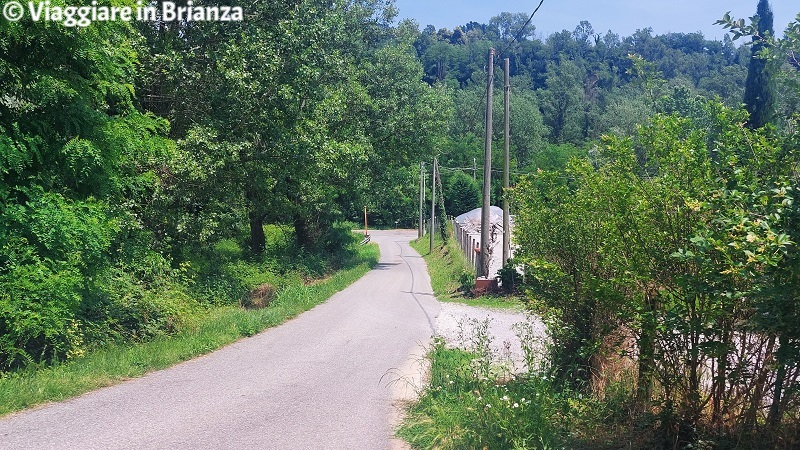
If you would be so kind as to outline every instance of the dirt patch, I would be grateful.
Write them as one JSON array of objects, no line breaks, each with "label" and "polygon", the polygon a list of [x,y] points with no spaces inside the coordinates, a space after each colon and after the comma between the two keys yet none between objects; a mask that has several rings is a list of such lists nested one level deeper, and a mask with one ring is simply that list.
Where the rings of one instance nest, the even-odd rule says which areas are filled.
[{"label": "dirt patch", "polygon": [[524,339],[526,346],[537,345],[547,339],[545,325],[539,318],[521,311],[511,311],[469,306],[457,303],[442,303],[440,312],[436,320],[436,334],[442,337],[449,347],[474,350],[474,346],[481,337],[475,334],[487,323],[485,333],[488,337],[488,344],[495,363],[504,365],[514,373],[518,373],[527,370],[525,362],[525,350],[520,335]]},{"label": "dirt patch", "polygon": [[275,299],[277,292],[277,288],[269,283],[265,283],[254,289],[247,296],[241,303],[242,306],[248,309],[258,309],[267,307]]},{"label": "dirt patch", "polygon": [[[429,366],[426,354],[429,349],[420,344],[411,352],[409,357],[401,367],[388,371],[384,380],[390,390],[392,403],[390,422],[393,429],[399,427],[405,417],[405,413],[410,405],[417,400],[421,391],[428,381]],[[400,438],[393,436],[390,441],[390,450],[410,450],[411,446]]]}]

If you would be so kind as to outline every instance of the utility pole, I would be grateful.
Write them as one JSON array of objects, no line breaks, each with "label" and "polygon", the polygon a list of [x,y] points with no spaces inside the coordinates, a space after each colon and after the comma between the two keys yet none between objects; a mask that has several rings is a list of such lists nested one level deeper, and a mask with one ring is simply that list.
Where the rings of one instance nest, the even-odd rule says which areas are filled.
[{"label": "utility pole", "polygon": [[368,232],[367,215],[367,207],[365,204],[364,209],[364,220],[365,232],[365,236],[368,236]]},{"label": "utility pole", "polygon": [[434,160],[432,174],[432,195],[431,204],[430,227],[429,231],[430,237],[430,253],[433,253],[434,245],[434,235],[435,213],[436,191],[436,176],[438,168],[438,160],[435,156]]},{"label": "utility pole", "polygon": [[507,196],[510,182],[510,73],[510,67],[509,58],[504,58],[504,64],[505,80],[504,95],[505,117],[505,153],[504,176],[503,203],[503,242],[502,263],[504,267],[510,256],[510,227],[509,204]]},{"label": "utility pole", "polygon": [[419,218],[418,235],[418,239],[421,239],[424,235],[424,171],[424,163],[420,161],[420,181],[419,186],[420,190],[419,199]]},{"label": "utility pole", "polygon": [[485,261],[489,244],[490,226],[491,166],[492,136],[492,112],[493,90],[494,64],[495,48],[490,48],[488,52],[487,98],[485,136],[484,169],[482,209],[481,224],[481,235],[480,252],[478,255],[478,277],[489,278],[488,270],[486,267],[489,261]]},{"label": "utility pole", "polygon": [[473,161],[473,170],[472,168],[473,174],[473,180],[476,180],[476,169],[477,165],[476,163],[476,159],[474,156]]}]

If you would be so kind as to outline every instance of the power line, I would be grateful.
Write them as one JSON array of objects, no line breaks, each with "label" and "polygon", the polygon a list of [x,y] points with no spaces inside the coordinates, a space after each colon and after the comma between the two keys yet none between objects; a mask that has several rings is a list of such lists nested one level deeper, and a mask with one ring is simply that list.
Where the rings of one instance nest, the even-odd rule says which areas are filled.
[{"label": "power line", "polygon": [[[511,40],[507,42],[505,47],[496,55],[499,57],[505,54],[513,43],[519,40],[523,33],[543,4],[545,0],[540,0],[538,5],[517,33],[516,35],[512,36]],[[476,122],[482,104],[488,95],[489,86],[488,85],[482,97],[479,100],[475,108],[474,109],[475,113],[472,118],[472,123]],[[493,83],[489,85],[493,87]]]},{"label": "power line", "polygon": [[[447,167],[439,165],[438,167],[439,171],[445,170],[446,171],[472,171],[474,167]],[[516,175],[524,175],[532,173],[532,172],[511,171],[508,173]],[[504,171],[500,169],[493,169],[492,167],[491,172],[494,173],[501,173]],[[478,169],[483,170],[481,165]]]},{"label": "power line", "polygon": [[519,40],[519,38],[530,23],[535,15],[541,7],[545,0],[540,0],[539,4],[533,12],[525,23],[518,32],[517,35],[513,36],[511,41],[506,44],[505,48],[498,53],[498,57],[505,55],[505,53],[514,42]]}]

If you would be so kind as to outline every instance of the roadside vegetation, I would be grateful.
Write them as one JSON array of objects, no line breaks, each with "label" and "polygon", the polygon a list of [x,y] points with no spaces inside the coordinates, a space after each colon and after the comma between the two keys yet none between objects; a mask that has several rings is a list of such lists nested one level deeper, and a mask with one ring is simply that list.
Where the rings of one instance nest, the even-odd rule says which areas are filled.
[{"label": "roadside vegetation", "polygon": [[449,226],[450,232],[447,239],[443,242],[441,232],[435,235],[433,252],[430,251],[430,239],[428,235],[409,243],[425,260],[428,267],[434,293],[439,301],[463,303],[472,306],[477,306],[493,308],[512,309],[522,308],[519,297],[506,295],[486,295],[474,296],[472,292],[475,276],[475,269],[459,247],[457,242],[452,237],[452,226]]},{"label": "roadside vegetation", "polygon": [[[360,263],[345,219],[359,217],[365,203],[385,223],[395,223],[390,204],[373,208],[375,198],[395,198],[384,193],[414,174],[406,169],[418,161],[449,114],[444,90],[427,84],[408,37],[391,26],[395,10],[377,2],[280,1],[243,5],[247,20],[228,22],[200,21],[98,21],[81,28],[28,18],[0,23],[0,380],[77,361],[97,351],[161,340],[197,328],[210,309],[236,307],[259,308],[290,295],[306,296],[303,286]],[[256,327],[244,323],[245,335]]]},{"label": "roadside vegetation", "polygon": [[[292,259],[297,249],[290,247],[280,249],[281,244],[292,240],[282,228],[270,227],[267,234],[273,259],[262,258],[257,261],[242,259],[241,251],[231,241],[219,246],[207,256],[219,260],[212,273],[196,273],[185,290],[187,297],[194,299],[192,306],[176,312],[168,318],[176,325],[168,332],[154,329],[147,338],[114,340],[84,348],[80,354],[54,365],[31,365],[22,370],[4,374],[0,379],[0,415],[48,402],[66,399],[100,387],[108,386],[213,351],[244,337],[251,336],[285,321],[323,302],[358,279],[378,263],[379,253],[376,244],[360,246],[356,235],[342,235],[349,242],[340,253],[329,259],[308,255]],[[196,271],[204,272],[203,266],[200,262]],[[154,301],[162,300],[153,293]]]},{"label": "roadside vegetation", "polygon": [[[469,297],[474,269],[446,236],[429,252],[427,238],[412,245],[428,260],[434,291],[441,300],[493,307],[527,306],[548,323],[551,342],[526,374],[510,374],[488,364],[482,338],[466,352],[433,347],[433,385],[424,391],[402,435],[423,448],[800,448],[800,137],[800,15],[782,34],[775,32],[768,0],[759,0],[751,24],[725,15],[718,23],[732,33],[721,41],[709,41],[700,33],[654,34],[648,27],[626,37],[595,31],[589,21],[540,39],[528,14],[503,12],[484,23],[470,22],[453,30],[401,20],[392,1],[278,0],[245,4],[243,22],[97,22],[78,29],[28,18],[0,24],[0,405],[8,411],[64,397],[189,358],[282,321],[317,303],[375,263],[375,247],[356,247],[347,220],[361,221],[365,205],[375,226],[407,226],[416,220],[419,183],[435,156],[439,166],[437,217],[460,214],[478,206],[487,86],[486,55],[491,46],[511,60],[511,191],[504,192],[495,176],[491,185],[492,204],[511,199],[518,249],[512,266],[525,268],[517,296]],[[495,96],[495,148],[502,148],[502,96]],[[495,75],[493,89],[502,92],[504,77]],[[503,167],[502,152],[494,152],[493,167]]]},{"label": "roadside vegetation", "polygon": [[498,449],[553,448],[561,441],[554,419],[563,414],[566,405],[538,366],[523,377],[508,378],[509,373],[499,372],[491,363],[492,358],[484,335],[478,337],[473,347],[467,350],[447,348],[443,342],[436,340],[428,356],[431,362],[428,386],[417,403],[410,407],[398,435],[417,448],[464,449],[494,448]]}]

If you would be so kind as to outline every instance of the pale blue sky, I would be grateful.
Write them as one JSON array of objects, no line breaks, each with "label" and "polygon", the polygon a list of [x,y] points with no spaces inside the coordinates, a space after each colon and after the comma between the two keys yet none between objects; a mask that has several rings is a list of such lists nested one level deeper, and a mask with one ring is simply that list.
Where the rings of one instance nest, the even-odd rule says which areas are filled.
[{"label": "pale blue sky", "polygon": [[[692,32],[701,31],[707,39],[721,39],[726,31],[713,23],[730,10],[733,17],[746,19],[754,14],[759,0],[550,0],[546,0],[532,21],[540,38],[565,29],[572,31],[583,20],[588,20],[597,33],[605,34],[609,29],[623,37],[631,35],[636,29],[651,27],[657,35],[672,32]],[[469,0],[394,0],[399,12],[399,18],[414,18],[423,28],[430,23],[437,28],[453,28],[471,21],[487,23],[491,17],[505,11],[514,13],[523,12],[530,16],[540,0],[510,0],[499,2]],[[771,0],[776,31],[780,31],[800,13],[800,0]]]}]

